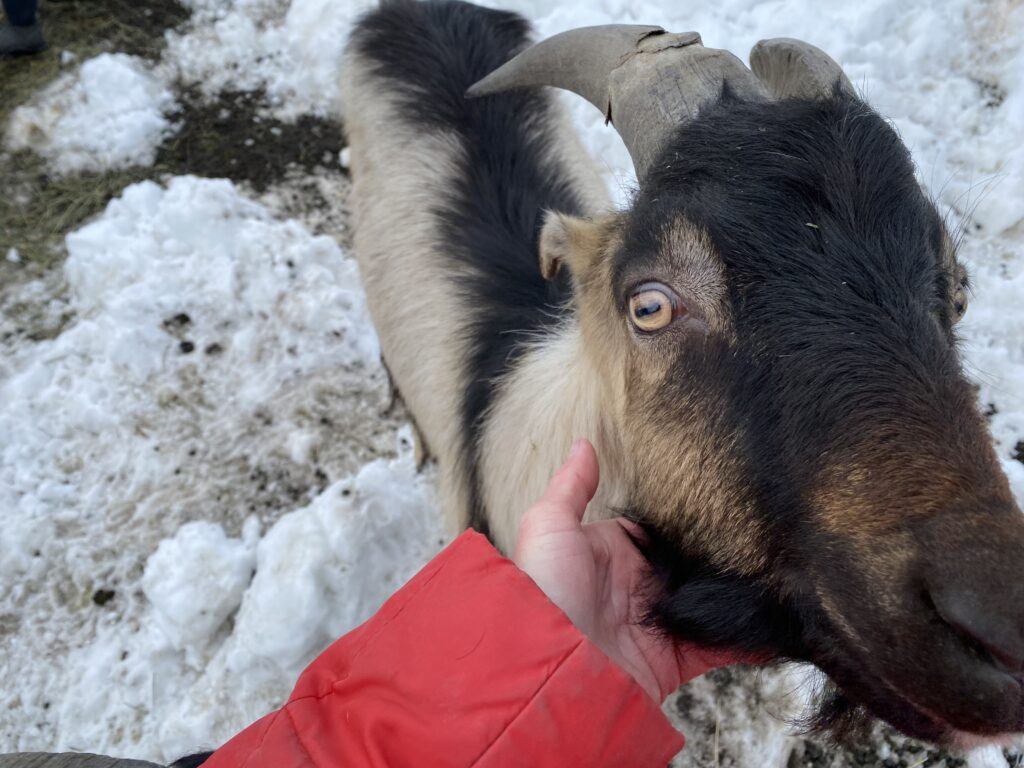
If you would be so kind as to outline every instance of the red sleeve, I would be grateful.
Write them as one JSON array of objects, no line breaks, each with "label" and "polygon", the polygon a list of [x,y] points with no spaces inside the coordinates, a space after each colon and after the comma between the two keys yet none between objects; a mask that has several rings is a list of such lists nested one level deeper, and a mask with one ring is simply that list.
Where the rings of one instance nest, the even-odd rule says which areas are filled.
[{"label": "red sleeve", "polygon": [[238,734],[204,763],[204,768],[319,768],[431,766],[461,768],[604,766],[619,768],[664,768],[684,741],[637,683],[590,642],[520,569],[497,553],[483,537],[469,531],[458,538],[399,591],[369,621],[334,643],[302,674],[287,704]]}]

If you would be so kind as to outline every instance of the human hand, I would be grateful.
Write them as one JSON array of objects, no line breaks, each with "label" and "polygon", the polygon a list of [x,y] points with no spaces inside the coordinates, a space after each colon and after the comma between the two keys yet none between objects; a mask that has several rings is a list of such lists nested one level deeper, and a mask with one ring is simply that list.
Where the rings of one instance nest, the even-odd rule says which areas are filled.
[{"label": "human hand", "polygon": [[581,524],[587,505],[597,489],[599,477],[598,460],[593,446],[586,440],[576,441],[565,463],[553,477],[541,499],[526,512],[521,523],[514,561],[594,644],[635,679],[658,704],[683,683],[713,668],[740,660],[730,654],[677,643],[643,626],[642,588],[648,565],[630,538],[643,535],[638,525],[621,517]]}]

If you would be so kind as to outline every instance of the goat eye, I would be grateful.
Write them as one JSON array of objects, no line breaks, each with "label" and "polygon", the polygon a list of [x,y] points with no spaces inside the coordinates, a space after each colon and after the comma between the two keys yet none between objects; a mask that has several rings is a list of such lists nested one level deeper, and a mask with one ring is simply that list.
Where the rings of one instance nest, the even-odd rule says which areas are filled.
[{"label": "goat eye", "polygon": [[648,283],[640,286],[634,291],[629,300],[629,308],[631,323],[642,332],[653,332],[664,328],[680,315],[681,303],[675,293],[665,286],[658,283]]},{"label": "goat eye", "polygon": [[960,320],[966,312],[968,304],[968,298],[965,284],[961,284],[954,293],[953,298],[953,304],[955,320]]}]

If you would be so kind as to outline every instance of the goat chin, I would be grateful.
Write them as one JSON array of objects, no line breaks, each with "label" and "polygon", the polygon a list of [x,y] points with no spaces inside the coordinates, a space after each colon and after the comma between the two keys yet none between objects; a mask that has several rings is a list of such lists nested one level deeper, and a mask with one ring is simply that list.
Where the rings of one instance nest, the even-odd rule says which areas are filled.
[{"label": "goat chin", "polygon": [[[865,742],[880,722],[866,708],[853,702],[834,682],[828,680],[816,693],[807,713],[792,723],[801,732],[818,736],[838,746],[855,748]],[[959,730],[949,727],[941,742],[952,751],[964,752],[990,746],[1005,748],[1024,744],[1024,733],[1016,732],[982,734]],[[928,711],[927,716],[939,724],[945,722],[937,715]]]},{"label": "goat chin", "polygon": [[954,749],[966,751],[988,746],[996,746],[1002,748],[1024,745],[1024,733],[1010,733],[991,735],[982,735],[960,731],[952,731],[950,744]]}]

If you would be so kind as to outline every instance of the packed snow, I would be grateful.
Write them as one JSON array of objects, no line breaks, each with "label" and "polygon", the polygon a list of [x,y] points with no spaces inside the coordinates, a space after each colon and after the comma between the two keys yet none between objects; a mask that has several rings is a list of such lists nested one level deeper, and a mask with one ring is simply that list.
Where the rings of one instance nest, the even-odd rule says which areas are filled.
[{"label": "packed snow", "polygon": [[[260,708],[269,709],[330,636],[356,625],[439,547],[441,536],[426,477],[415,473],[407,435],[397,458],[359,466],[366,458],[395,448],[388,436],[366,436],[364,448],[336,444],[345,435],[355,445],[361,428],[378,418],[386,383],[354,264],[329,237],[313,236],[295,221],[278,221],[227,181],[179,177],[162,186],[149,181],[129,187],[99,219],[68,236],[63,312],[74,318],[55,339],[18,348],[0,360],[0,505],[6,516],[0,531],[0,579],[14,587],[0,599],[0,612],[18,631],[5,642],[0,678],[21,683],[14,690],[22,716],[55,721],[45,729],[45,744],[169,757],[184,746],[215,743]],[[174,708],[217,689],[217,650],[260,690],[203,719],[206,729],[181,729],[183,743],[162,744],[162,733],[175,727]],[[29,748],[38,741],[33,728],[5,723],[4,748]],[[243,634],[232,651],[224,623],[230,615]],[[66,660],[57,668],[29,663],[57,652]],[[253,673],[261,662],[272,668],[261,677]],[[275,526],[260,540],[264,519]],[[81,633],[97,637],[80,648]]]},{"label": "packed snow", "polygon": [[154,162],[158,145],[174,131],[168,116],[175,104],[171,90],[138,58],[119,53],[104,53],[86,61],[81,67],[60,77],[29,103],[14,110],[8,129],[8,143],[12,149],[33,149],[49,160],[54,171],[63,174],[79,171],[99,171],[136,165],[150,165]]},{"label": "packed snow", "polygon": [[[39,339],[8,334],[16,318],[1,317],[0,376],[0,579],[12,587],[0,597],[0,749],[88,749],[163,761],[217,743],[281,702],[302,667],[335,637],[358,624],[440,547],[445,538],[432,497],[433,477],[416,470],[408,433],[388,406],[388,389],[354,262],[334,241],[275,214],[229,181],[180,177],[130,186],[97,220],[70,234],[60,282],[33,281],[18,288],[18,301],[38,306],[52,332]],[[923,183],[964,238],[961,253],[972,270],[973,296],[962,330],[965,358],[989,412],[998,451],[1018,498],[1024,498],[1024,465],[1014,455],[1024,433],[1024,5],[1014,0],[903,3],[892,0],[823,4],[814,0],[734,0],[683,4],[659,0],[512,0],[486,4],[520,11],[534,22],[539,37],[591,23],[656,23],[674,31],[697,29],[707,44],[744,55],[759,38],[797,36],[828,50],[877,109],[890,117],[914,153]],[[155,68],[117,52],[86,60],[15,112],[6,134],[9,147],[34,149],[60,174],[149,163],[170,131],[174,82],[199,85],[211,96],[222,90],[264,89],[277,118],[338,114],[337,70],[347,31],[370,0],[189,0],[194,22],[168,37],[168,48]],[[764,700],[720,699],[722,731],[740,765],[784,765],[792,743],[783,720],[801,673],[765,680]],[[589,103],[563,96],[618,202],[627,201],[636,180],[622,144]],[[1006,768],[999,749],[971,754],[971,768]]]},{"label": "packed snow", "polygon": [[[260,539],[258,524],[251,517],[239,538],[227,537],[220,525],[200,520],[183,525],[172,539],[163,540],[147,561],[141,584],[148,602],[137,629],[121,624],[101,629],[95,642],[70,654],[67,666],[87,673],[73,680],[61,707],[65,743],[119,753],[138,750],[176,756],[226,741],[239,727],[276,707],[304,667],[335,638],[361,623],[439,549],[445,538],[433,506],[430,481],[417,473],[410,447],[403,447],[396,459],[377,459],[318,494],[309,505],[283,515]],[[117,736],[132,711],[144,736],[142,746]]]}]

